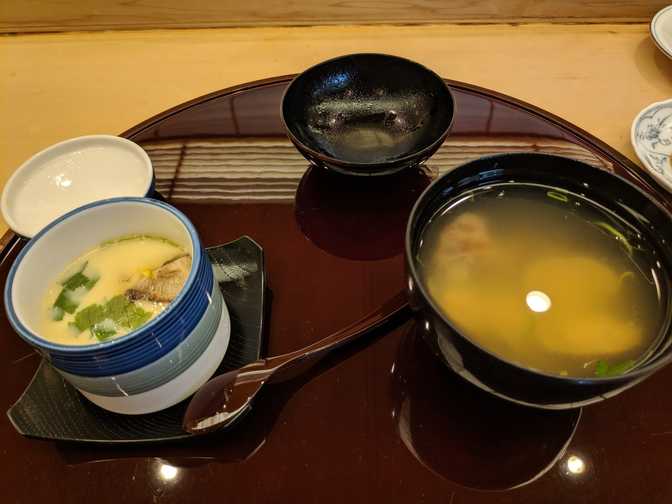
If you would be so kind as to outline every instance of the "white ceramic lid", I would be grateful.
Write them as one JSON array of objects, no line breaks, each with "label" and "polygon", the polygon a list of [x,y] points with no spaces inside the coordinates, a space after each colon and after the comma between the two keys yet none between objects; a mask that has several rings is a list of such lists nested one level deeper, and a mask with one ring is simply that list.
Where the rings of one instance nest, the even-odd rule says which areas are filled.
[{"label": "white ceramic lid", "polygon": [[125,196],[147,196],[152,187],[153,173],[151,161],[145,151],[132,141],[111,135],[90,135],[71,139],[54,145],[36,154],[20,166],[8,181],[3,191],[0,205],[3,217],[10,228],[20,235],[30,238],[52,221],[69,211],[97,200]]}]

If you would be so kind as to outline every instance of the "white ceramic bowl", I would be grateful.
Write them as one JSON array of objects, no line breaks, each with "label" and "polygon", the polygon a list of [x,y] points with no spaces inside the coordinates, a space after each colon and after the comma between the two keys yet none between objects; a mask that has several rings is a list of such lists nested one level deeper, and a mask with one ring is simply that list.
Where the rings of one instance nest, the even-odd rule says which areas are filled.
[{"label": "white ceramic bowl", "polygon": [[142,148],[130,140],[110,135],[90,135],[71,139],[54,145],[34,155],[20,166],[9,179],[3,191],[0,206],[3,217],[11,229],[23,236],[30,238],[55,219],[76,208],[91,202],[109,198],[126,196],[135,197],[149,196],[153,190],[153,171],[150,159]]},{"label": "white ceramic bowl", "polygon": [[650,33],[655,43],[662,52],[669,57],[672,58],[672,4],[660,10],[652,19],[650,26]]},{"label": "white ceramic bowl", "polygon": [[[36,235],[22,250],[10,270],[5,287],[5,306],[10,323],[21,337],[45,356],[62,376],[94,403],[111,411],[128,414],[139,414],[162,410],[187,398],[212,376],[222,359],[228,345],[230,330],[229,316],[210,263],[193,226],[184,214],[169,205],[155,200],[142,198],[117,198],[93,203],[79,208],[54,221]],[[165,237],[181,245],[192,254],[192,268],[181,292],[160,315],[131,333],[99,343],[77,346],[57,344],[40,337],[39,328],[41,300],[49,284],[72,260],[106,240],[131,234],[152,234]]]},{"label": "white ceramic bowl", "polygon": [[672,99],[654,103],[645,108],[637,115],[632,124],[631,131],[631,141],[635,152],[646,169],[667,189],[672,191],[672,167],[671,163],[672,149]]}]

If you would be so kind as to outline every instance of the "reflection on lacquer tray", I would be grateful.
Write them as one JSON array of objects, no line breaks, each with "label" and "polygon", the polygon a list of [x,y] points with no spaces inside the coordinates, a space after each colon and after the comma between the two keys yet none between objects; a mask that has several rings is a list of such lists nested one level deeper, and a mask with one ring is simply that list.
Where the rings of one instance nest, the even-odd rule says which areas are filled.
[{"label": "reflection on lacquer tray", "polygon": [[285,404],[297,389],[286,385],[273,387],[255,403],[253,410],[246,414],[230,429],[204,437],[165,442],[161,444],[140,444],[126,445],[120,444],[98,445],[94,451],[90,445],[65,442],[56,442],[57,451],[67,465],[110,462],[121,459],[156,458],[163,460],[167,464],[178,469],[207,464],[211,462],[232,463],[240,463],[252,457],[263,447]]},{"label": "reflection on lacquer tray", "polygon": [[94,451],[90,445],[64,442],[56,442],[55,446],[59,455],[67,465],[112,462],[122,459],[153,459],[156,463],[158,477],[171,480],[170,474],[178,475],[180,470],[215,462],[224,464],[245,462],[260,452],[282,413],[284,406],[291,400],[292,396],[306,384],[366,348],[394,328],[404,323],[404,318],[396,318],[378,329],[335,352],[330,353],[319,362],[310,361],[303,366],[297,366],[289,381],[266,385],[256,398],[250,411],[244,415],[229,429],[202,436],[158,444],[144,445],[140,444],[126,445],[97,445]]},{"label": "reflection on lacquer tray", "polygon": [[376,260],[395,256],[403,252],[405,225],[413,205],[422,192],[437,175],[425,167],[410,168],[390,175],[374,177],[354,177],[311,166],[305,173],[297,189],[295,203],[295,216],[299,227],[306,237],[321,249],[336,256],[358,260]]},{"label": "reflection on lacquer tray", "polygon": [[[551,411],[529,408],[501,400],[468,383],[448,369],[430,350],[417,329],[412,329],[401,341],[398,357],[393,368],[393,386],[395,406],[393,416],[400,437],[405,445],[418,461],[439,476],[465,487],[483,490],[503,490],[523,486],[541,477],[562,459],[577,427],[582,410]],[[576,457],[562,461],[570,475],[582,472],[581,459]]]},{"label": "reflection on lacquer tray", "polygon": [[[291,203],[294,199],[295,192],[308,166],[306,162],[286,137],[282,136],[266,137],[211,137],[139,141],[149,155],[155,171],[157,191],[172,202],[265,203]],[[600,168],[612,169],[608,163],[580,145],[566,140],[542,136],[500,135],[493,137],[478,135],[458,135],[452,134],[429,160],[428,165],[440,175],[462,164],[486,155],[509,152],[541,152],[569,157]]]}]

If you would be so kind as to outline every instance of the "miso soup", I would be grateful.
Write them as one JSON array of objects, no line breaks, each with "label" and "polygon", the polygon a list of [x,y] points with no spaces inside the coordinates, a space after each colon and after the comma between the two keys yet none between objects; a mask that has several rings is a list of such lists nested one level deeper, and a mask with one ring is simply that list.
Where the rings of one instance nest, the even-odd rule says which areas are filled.
[{"label": "miso soup", "polygon": [[182,247],[164,238],[144,235],[122,237],[105,242],[76,259],[58,275],[47,289],[41,306],[42,320],[39,336],[56,343],[74,345],[90,344],[121,336],[142,326],[162,312],[183,288],[191,268],[191,256]]},{"label": "miso soup", "polygon": [[504,183],[475,190],[436,213],[423,232],[416,257],[420,276],[431,298],[454,326],[475,343],[510,362],[546,373],[576,377],[611,376],[624,373],[647,355],[659,334],[664,319],[667,281],[653,246],[638,230],[611,212],[581,196],[539,185]]}]

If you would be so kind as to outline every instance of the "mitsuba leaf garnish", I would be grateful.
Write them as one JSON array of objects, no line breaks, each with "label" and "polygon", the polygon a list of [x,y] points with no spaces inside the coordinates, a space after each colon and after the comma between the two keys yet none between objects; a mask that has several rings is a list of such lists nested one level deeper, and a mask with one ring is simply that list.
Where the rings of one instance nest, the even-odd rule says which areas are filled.
[{"label": "mitsuba leaf garnish", "polygon": [[81,332],[101,322],[107,318],[105,306],[98,304],[92,304],[77,312],[73,323],[76,328]]},{"label": "mitsuba leaf garnish", "polygon": [[53,306],[52,309],[51,314],[52,320],[57,321],[61,321],[63,318],[64,314],[64,310],[58,306]]},{"label": "mitsuba leaf garnish", "polygon": [[114,324],[111,320],[107,319],[91,327],[91,332],[99,341],[103,341],[107,339],[116,334],[116,330]]},{"label": "mitsuba leaf garnish", "polygon": [[81,332],[89,329],[93,335],[100,340],[106,339],[116,334],[119,328],[131,330],[135,329],[145,323],[151,317],[151,313],[143,309],[131,301],[123,295],[118,295],[103,304],[92,304],[81,310],[76,313],[73,325]]},{"label": "mitsuba leaf garnish", "polygon": [[623,375],[634,366],[635,362],[634,360],[628,360],[618,363],[610,365],[607,361],[603,360],[599,360],[596,364],[595,371],[595,375],[599,377],[609,377]]},{"label": "mitsuba leaf garnish", "polygon": [[70,314],[74,313],[77,308],[79,304],[72,294],[74,292],[66,289],[62,289],[53,306],[59,309],[63,312],[66,312]]},{"label": "mitsuba leaf garnish", "polygon": [[62,320],[64,313],[73,314],[79,306],[81,297],[92,288],[97,282],[100,277],[94,276],[88,276],[83,273],[88,263],[86,261],[79,270],[61,283],[63,287],[54,304],[52,310],[52,319],[57,321]]},{"label": "mitsuba leaf garnish", "polygon": [[151,314],[132,302],[124,295],[118,295],[107,301],[107,313],[109,317],[119,325],[128,329],[135,329],[144,323],[150,318]]},{"label": "mitsuba leaf garnish", "polygon": [[561,202],[566,203],[569,201],[568,197],[564,194],[560,192],[556,191],[547,191],[547,196],[551,198]]},{"label": "mitsuba leaf garnish", "polygon": [[609,223],[603,222],[594,222],[595,225],[614,237],[627,251],[630,256],[633,252],[633,247],[623,233],[622,233]]}]

